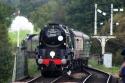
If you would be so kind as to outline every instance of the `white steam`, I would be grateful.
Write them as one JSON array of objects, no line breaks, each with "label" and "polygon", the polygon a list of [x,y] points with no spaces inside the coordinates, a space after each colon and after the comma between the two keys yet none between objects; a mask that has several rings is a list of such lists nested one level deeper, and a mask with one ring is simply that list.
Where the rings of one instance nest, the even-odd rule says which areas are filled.
[{"label": "white steam", "polygon": [[30,22],[29,21],[26,17],[22,16],[19,16],[15,17],[15,18],[12,22],[10,29],[11,32],[21,30],[29,30],[31,34],[32,32],[33,34],[33,29],[34,27],[32,23]]}]

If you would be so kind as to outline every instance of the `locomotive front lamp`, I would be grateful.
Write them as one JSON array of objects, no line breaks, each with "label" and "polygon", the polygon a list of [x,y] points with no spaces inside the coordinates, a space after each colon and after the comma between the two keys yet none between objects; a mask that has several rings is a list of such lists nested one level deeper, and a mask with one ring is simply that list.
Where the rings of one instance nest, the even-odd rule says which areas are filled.
[{"label": "locomotive front lamp", "polygon": [[52,51],[51,50],[50,55],[53,59],[55,55],[55,53],[56,52]]},{"label": "locomotive front lamp", "polygon": [[61,41],[63,40],[63,36],[58,36],[58,40]]},{"label": "locomotive front lamp", "polygon": [[43,63],[43,59],[38,59],[38,63],[40,64]]},{"label": "locomotive front lamp", "polygon": [[67,60],[65,59],[60,60],[62,61],[62,64],[66,64],[67,62]]}]

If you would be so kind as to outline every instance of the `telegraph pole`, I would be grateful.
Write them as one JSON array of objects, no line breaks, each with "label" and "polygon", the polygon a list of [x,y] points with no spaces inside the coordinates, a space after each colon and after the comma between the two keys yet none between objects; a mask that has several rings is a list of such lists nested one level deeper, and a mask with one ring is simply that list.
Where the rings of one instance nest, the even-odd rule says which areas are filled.
[{"label": "telegraph pole", "polygon": [[95,4],[95,13],[94,26],[94,35],[97,35],[97,4]]},{"label": "telegraph pole", "polygon": [[[117,11],[123,12],[125,10],[122,8],[118,9],[114,9],[113,4],[111,4],[111,17],[110,22],[111,20],[110,27],[110,35],[113,35],[113,23],[114,25],[113,20],[113,12],[119,12]],[[116,25],[119,25],[119,23],[116,23]]]},{"label": "telegraph pole", "polygon": [[[15,53],[14,65],[12,78],[12,82],[16,81],[16,75],[17,69],[16,71],[17,65],[17,55]],[[17,47],[19,47],[19,43],[20,41],[19,40],[20,32],[18,27],[17,36]],[[16,10],[18,11],[14,13],[15,16],[19,16],[20,14],[20,10]],[[19,51],[18,49],[17,51]]]},{"label": "telegraph pole", "polygon": [[20,37],[19,39],[20,35],[20,32],[18,28],[17,35],[17,47],[19,47],[20,42],[19,44],[20,41]]},{"label": "telegraph pole", "polygon": [[110,35],[113,35],[113,4],[111,4],[111,16],[110,29]]},{"label": "telegraph pole", "polygon": [[[18,28],[17,35],[17,47],[19,47],[20,43],[20,28]],[[21,15],[20,14],[20,10],[17,10],[16,15],[17,16]]]}]

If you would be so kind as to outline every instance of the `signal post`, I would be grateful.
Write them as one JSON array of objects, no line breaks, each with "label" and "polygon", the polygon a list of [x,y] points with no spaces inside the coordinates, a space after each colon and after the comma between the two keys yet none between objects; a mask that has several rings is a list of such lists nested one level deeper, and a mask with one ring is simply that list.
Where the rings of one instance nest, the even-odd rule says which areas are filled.
[{"label": "signal post", "polygon": [[[105,47],[108,40],[116,38],[117,37],[113,35],[113,12],[123,11],[122,7],[121,9],[115,9],[113,8],[113,4],[111,4],[111,10],[110,14],[111,12],[110,17],[110,34],[108,35],[104,35],[102,36],[97,34],[97,13],[101,13],[104,17],[106,14],[106,13],[97,8],[97,4],[95,4],[95,12],[94,25],[94,36],[91,37],[94,38],[98,40],[99,40],[100,44],[101,42],[102,51],[102,55],[106,54],[105,53]],[[120,23],[116,23],[116,25],[118,24]],[[103,60],[103,55],[102,58]]]}]

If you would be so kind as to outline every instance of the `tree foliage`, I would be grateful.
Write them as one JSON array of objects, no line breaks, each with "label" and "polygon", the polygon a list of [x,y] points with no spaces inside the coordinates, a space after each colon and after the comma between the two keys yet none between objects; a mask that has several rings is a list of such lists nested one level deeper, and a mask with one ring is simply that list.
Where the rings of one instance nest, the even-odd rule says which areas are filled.
[{"label": "tree foliage", "polygon": [[93,10],[92,12],[93,6],[93,1],[91,0],[92,1],[88,0],[69,0],[68,5],[67,3],[67,7],[66,11],[67,9],[66,14],[67,12],[66,18],[66,22],[70,25],[74,27],[72,28],[75,28],[79,30],[84,31],[86,33],[90,32],[92,28],[93,22]]},{"label": "tree foliage", "polygon": [[56,0],[50,0],[49,2],[37,8],[36,11],[31,12],[30,16],[31,18],[31,19],[35,25],[36,28],[40,28],[41,29],[44,25],[48,23],[53,22],[56,20],[58,10],[57,12],[57,10],[59,6]]},{"label": "tree foliage", "polygon": [[30,13],[34,11],[39,7],[42,5],[47,3],[49,1],[47,0],[19,0],[20,2],[18,6],[16,6],[20,9],[22,14],[28,16],[29,16]]},{"label": "tree foliage", "polygon": [[[106,48],[108,48],[105,50],[114,54],[112,55],[116,57],[113,57],[113,60],[114,64],[119,65],[121,62],[122,60],[120,59],[124,57],[121,56],[121,51],[122,51],[124,47],[125,49],[125,27],[124,29],[125,25],[125,12],[121,13],[117,13],[115,16],[114,14],[114,21],[113,30],[114,34],[116,37],[116,38],[111,40],[107,42]],[[101,33],[109,32],[109,28],[110,26],[109,25],[110,21],[107,21],[103,27],[103,30],[102,28]],[[115,24],[117,21],[119,24],[117,27]],[[105,33],[108,34],[110,33]]]},{"label": "tree foliage", "polygon": [[124,6],[124,4],[120,2],[123,0],[68,0],[66,11],[67,15],[66,16],[66,20],[68,21],[66,21],[69,25],[73,25],[74,27],[75,28],[84,32],[88,34],[92,34],[91,35],[93,34],[94,22],[94,4],[96,3],[98,4],[98,8],[107,13],[109,14],[105,17],[100,14],[98,14],[98,27],[100,27],[99,24],[99,22],[101,22],[109,19],[110,15],[109,12],[110,14],[110,4],[113,3],[114,5],[114,7],[120,7]]},{"label": "tree foliage", "polygon": [[11,47],[8,36],[8,28],[7,27],[9,26],[10,20],[8,19],[10,15],[11,13],[12,15],[12,8],[10,8],[10,7],[5,5],[1,3],[0,4],[0,83],[2,83],[7,82],[10,77],[11,77],[12,73],[12,68],[13,68],[12,64],[12,60]]}]

